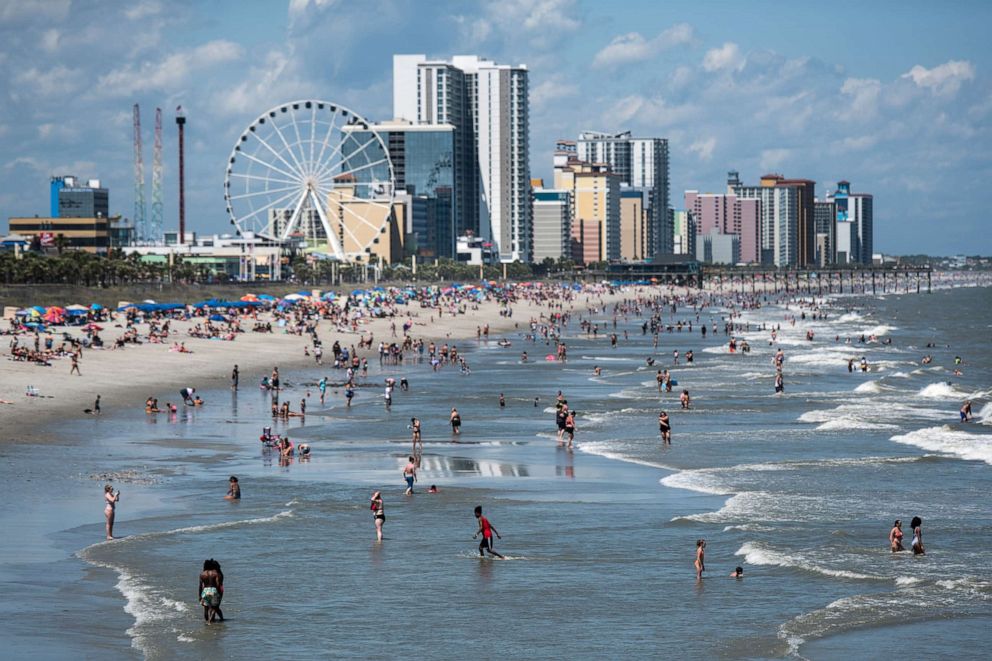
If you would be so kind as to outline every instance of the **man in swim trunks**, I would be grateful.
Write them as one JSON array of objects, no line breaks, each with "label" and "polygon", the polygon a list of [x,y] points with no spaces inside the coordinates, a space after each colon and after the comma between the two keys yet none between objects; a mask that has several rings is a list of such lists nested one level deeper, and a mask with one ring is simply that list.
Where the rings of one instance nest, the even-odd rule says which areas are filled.
[{"label": "man in swim trunks", "polygon": [[479,527],[477,531],[473,536],[474,540],[481,532],[482,536],[479,546],[479,551],[480,557],[485,557],[485,551],[492,555],[504,559],[504,556],[494,551],[493,546],[493,533],[497,538],[501,539],[500,535],[487,518],[482,515],[482,510],[481,506],[475,506],[474,514],[479,523]]},{"label": "man in swim trunks", "polygon": [[207,624],[213,623],[218,615],[221,596],[220,590],[221,586],[221,581],[219,573],[214,567],[212,560],[205,560],[203,566],[203,570],[199,576],[198,595],[199,603],[204,607],[204,619]]},{"label": "man in swim trunks", "polygon": [[960,422],[969,422],[972,418],[972,405],[970,400],[964,402],[960,409]]},{"label": "man in swim trunks", "polygon": [[417,479],[416,461],[414,456],[410,456],[408,459],[408,463],[403,470],[403,476],[407,484],[406,495],[413,495],[413,486]]}]

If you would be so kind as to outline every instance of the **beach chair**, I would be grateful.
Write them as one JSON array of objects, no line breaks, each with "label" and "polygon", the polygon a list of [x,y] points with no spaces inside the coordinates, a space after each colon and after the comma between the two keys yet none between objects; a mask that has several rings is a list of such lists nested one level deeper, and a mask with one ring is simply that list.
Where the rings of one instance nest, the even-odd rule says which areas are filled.
[{"label": "beach chair", "polygon": [[33,397],[39,397],[40,393],[37,387],[28,384],[26,392],[26,396]]}]

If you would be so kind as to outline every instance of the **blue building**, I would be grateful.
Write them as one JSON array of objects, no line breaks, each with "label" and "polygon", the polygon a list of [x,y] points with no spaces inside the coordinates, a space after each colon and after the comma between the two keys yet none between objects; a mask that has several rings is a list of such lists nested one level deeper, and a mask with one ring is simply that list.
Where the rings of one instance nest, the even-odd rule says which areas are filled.
[{"label": "blue building", "polygon": [[[440,257],[455,258],[456,222],[460,212],[454,167],[455,131],[454,126],[442,124],[414,124],[402,121],[377,123],[374,127],[386,144],[393,167],[396,192],[410,195],[411,234],[406,241],[408,252],[424,257]],[[360,128],[348,131],[354,138],[345,140],[341,157],[347,162],[350,156],[349,150],[358,148],[367,141],[368,133]]]}]

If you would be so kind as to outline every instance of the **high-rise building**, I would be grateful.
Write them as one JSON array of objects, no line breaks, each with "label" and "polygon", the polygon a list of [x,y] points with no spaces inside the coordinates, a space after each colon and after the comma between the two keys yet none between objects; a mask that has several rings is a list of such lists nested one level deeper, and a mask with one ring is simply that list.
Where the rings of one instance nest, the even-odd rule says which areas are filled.
[{"label": "high-rise building", "polygon": [[740,240],[738,235],[723,233],[714,227],[708,232],[697,235],[696,251],[695,256],[698,261],[709,264],[737,264],[740,260]]},{"label": "high-rise building", "polygon": [[790,179],[780,178],[776,185],[781,186],[790,186],[797,189],[796,262],[797,266],[812,266],[816,264],[815,256],[816,238],[814,213],[815,195],[815,182],[807,179]]},{"label": "high-rise building", "polygon": [[835,192],[827,195],[827,201],[832,202],[836,205],[836,263],[872,265],[873,252],[873,195],[866,193],[852,193],[849,181],[839,181]]},{"label": "high-rise building", "polygon": [[572,209],[572,191],[535,187],[533,193],[533,261],[538,264],[548,258],[558,261],[563,258],[571,259]]},{"label": "high-rise building", "polygon": [[674,246],[674,254],[679,255],[687,255],[694,256],[696,253],[696,239],[697,235],[696,226],[692,210],[673,210]]},{"label": "high-rise building", "polygon": [[607,164],[591,164],[577,158],[573,142],[559,141],[554,159],[555,189],[572,191],[573,212],[572,217],[572,253],[574,261],[584,264],[603,261],[615,261],[621,259],[620,220],[620,177],[611,171]]},{"label": "high-rise building", "polygon": [[[457,230],[455,220],[459,215],[459,183],[455,176],[456,132],[454,126],[442,123],[414,124],[407,120],[393,120],[372,125],[385,143],[393,166],[396,190],[411,195],[411,236],[407,238],[407,248],[421,256],[454,258]],[[343,142],[343,158],[349,158],[351,149],[358,149],[372,137],[358,125],[344,128],[344,132],[354,134],[356,138]]]},{"label": "high-rise building", "polygon": [[472,232],[491,243],[501,262],[530,261],[532,232],[529,154],[529,87],[527,67],[503,65],[474,56],[455,56],[451,61],[429,60],[423,55],[394,55],[394,116],[419,124],[447,123],[454,127],[453,167],[456,189],[461,191],[456,206],[455,233]]},{"label": "high-rise building", "polygon": [[671,224],[669,190],[669,148],[667,138],[633,138],[630,132],[611,134],[595,132],[583,132],[577,142],[577,158],[590,163],[605,163],[620,178],[620,182],[629,186],[646,190],[648,194],[648,216],[647,253],[640,259],[650,259],[657,255],[673,255],[674,230]]},{"label": "high-rise building", "polygon": [[749,263],[760,263],[760,237],[759,233],[760,219],[760,204],[758,199],[745,199],[733,193],[719,194],[701,193],[692,189],[684,192],[684,202],[686,209],[692,212],[697,237],[714,232],[721,234],[732,234],[738,237],[738,254],[740,262]]},{"label": "high-rise building", "polygon": [[836,239],[837,235],[836,208],[836,203],[832,201],[826,201],[816,200],[814,206],[814,221],[816,240],[815,262],[819,267],[836,263]]},{"label": "high-rise building", "polygon": [[728,191],[743,199],[754,199],[759,201],[759,255],[761,264],[780,267],[795,266],[798,262],[798,235],[801,195],[805,186],[780,184],[785,178],[776,174],[764,175],[759,186],[746,186],[741,184],[737,172],[731,171],[728,175]]},{"label": "high-rise building", "polygon": [[650,192],[646,189],[621,185],[620,190],[620,259],[627,261],[640,261],[645,260],[649,246],[649,228]]}]

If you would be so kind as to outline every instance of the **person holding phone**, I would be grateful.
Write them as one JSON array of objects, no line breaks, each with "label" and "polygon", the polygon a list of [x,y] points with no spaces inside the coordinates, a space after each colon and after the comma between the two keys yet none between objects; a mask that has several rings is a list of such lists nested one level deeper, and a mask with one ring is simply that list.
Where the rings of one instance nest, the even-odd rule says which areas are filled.
[{"label": "person holding phone", "polygon": [[120,490],[115,492],[111,484],[106,484],[104,490],[106,526],[106,539],[110,540],[114,539],[113,534],[113,528],[115,516],[116,505],[120,498]]}]

